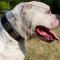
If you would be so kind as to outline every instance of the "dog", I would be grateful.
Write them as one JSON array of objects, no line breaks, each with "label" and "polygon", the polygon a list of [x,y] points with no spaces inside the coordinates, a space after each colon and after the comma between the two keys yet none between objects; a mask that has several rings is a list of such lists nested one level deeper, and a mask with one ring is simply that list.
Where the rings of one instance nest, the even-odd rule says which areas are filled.
[{"label": "dog", "polygon": [[44,38],[45,39],[47,40],[45,41],[51,41],[49,40],[53,41],[55,39],[59,40],[59,37],[51,30],[56,27],[60,24],[60,18],[57,18],[57,15],[51,13],[50,8],[47,4],[40,2],[34,1],[30,1],[32,2],[25,2],[19,3],[19,4],[14,7],[16,8],[14,8],[10,11],[9,11],[3,15],[3,16],[0,20],[0,60],[24,60],[25,56],[25,51],[26,53],[25,49],[26,51],[27,40],[35,36],[35,35],[39,36],[38,35]]}]

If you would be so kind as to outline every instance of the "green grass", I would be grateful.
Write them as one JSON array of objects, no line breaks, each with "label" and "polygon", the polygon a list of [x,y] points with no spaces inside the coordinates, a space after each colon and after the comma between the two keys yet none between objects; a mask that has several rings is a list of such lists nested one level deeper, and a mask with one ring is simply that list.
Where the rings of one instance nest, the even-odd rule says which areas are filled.
[{"label": "green grass", "polygon": [[[28,51],[27,51],[25,60],[60,60],[60,41],[56,41],[56,40],[50,43],[45,42],[43,41],[38,37],[34,38],[32,38],[32,39],[28,41]],[[60,33],[60,28],[58,28],[56,29],[55,30],[58,35],[60,34],[59,31]]]},{"label": "green grass", "polygon": [[0,1],[0,11],[10,10],[10,4],[8,2],[4,1]]}]

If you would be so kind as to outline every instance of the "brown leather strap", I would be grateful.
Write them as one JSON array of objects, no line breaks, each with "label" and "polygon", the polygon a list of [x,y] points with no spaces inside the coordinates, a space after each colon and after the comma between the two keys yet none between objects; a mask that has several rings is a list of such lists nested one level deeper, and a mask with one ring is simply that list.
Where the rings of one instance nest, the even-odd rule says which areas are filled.
[{"label": "brown leather strap", "polygon": [[1,19],[1,22],[4,28],[12,38],[18,41],[21,40],[22,37],[14,30],[8,21],[5,15],[5,13]]}]

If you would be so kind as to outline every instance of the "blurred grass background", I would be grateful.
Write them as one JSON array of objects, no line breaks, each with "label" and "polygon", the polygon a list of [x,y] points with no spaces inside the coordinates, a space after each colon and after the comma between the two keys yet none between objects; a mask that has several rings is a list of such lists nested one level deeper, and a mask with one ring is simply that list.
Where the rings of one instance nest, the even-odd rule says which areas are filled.
[{"label": "blurred grass background", "polygon": [[49,43],[41,41],[39,38],[35,38],[31,40],[30,39],[28,49],[25,60],[60,60],[60,43],[59,43],[56,41]]},{"label": "blurred grass background", "polygon": [[[30,39],[32,40],[28,40],[28,51],[27,51],[25,60],[60,60],[60,42],[54,41],[50,43],[45,42],[43,41],[38,37],[34,38]],[[2,14],[6,11],[10,10],[15,7],[15,5],[21,2],[32,1],[34,0],[0,0],[0,16],[2,16]],[[43,2],[47,4],[51,7],[52,14],[53,13],[60,14],[60,0],[36,0],[39,1]],[[55,29],[55,30],[60,37],[60,27],[58,28]]]}]

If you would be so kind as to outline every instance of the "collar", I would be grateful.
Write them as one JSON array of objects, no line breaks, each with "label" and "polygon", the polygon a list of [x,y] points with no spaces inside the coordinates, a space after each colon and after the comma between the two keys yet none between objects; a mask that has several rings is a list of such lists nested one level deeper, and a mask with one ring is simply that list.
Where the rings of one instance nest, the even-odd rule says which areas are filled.
[{"label": "collar", "polygon": [[18,41],[20,41],[22,38],[12,27],[7,19],[5,13],[1,19],[1,22],[4,28],[12,38]]}]

